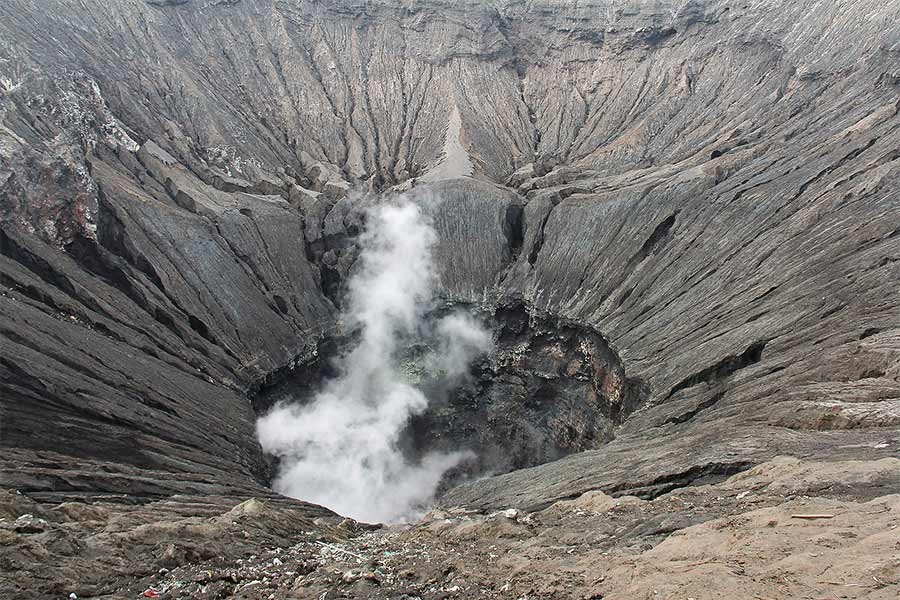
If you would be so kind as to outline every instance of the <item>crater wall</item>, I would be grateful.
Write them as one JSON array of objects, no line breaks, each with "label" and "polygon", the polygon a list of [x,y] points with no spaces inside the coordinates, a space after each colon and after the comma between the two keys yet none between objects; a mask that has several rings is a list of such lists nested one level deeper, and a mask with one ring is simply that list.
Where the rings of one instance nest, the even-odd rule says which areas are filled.
[{"label": "crater wall", "polygon": [[390,2],[186,2],[11,0],[0,5],[0,267],[3,358],[0,364],[0,462],[5,484],[41,498],[128,493],[137,498],[188,492],[261,493],[267,467],[255,441],[250,396],[279,372],[312,359],[332,332],[342,277],[352,265],[358,205],[425,184],[444,200],[436,211],[439,266],[446,296],[491,308],[516,303],[531,315],[548,315],[602,337],[628,377],[646,385],[642,404],[615,426],[614,440],[600,449],[449,491],[445,502],[490,506],[536,505],[592,489],[647,494],[736,472],[776,454],[871,458],[899,451],[900,378],[900,10],[892,2],[724,2],[428,2],[409,9]]}]

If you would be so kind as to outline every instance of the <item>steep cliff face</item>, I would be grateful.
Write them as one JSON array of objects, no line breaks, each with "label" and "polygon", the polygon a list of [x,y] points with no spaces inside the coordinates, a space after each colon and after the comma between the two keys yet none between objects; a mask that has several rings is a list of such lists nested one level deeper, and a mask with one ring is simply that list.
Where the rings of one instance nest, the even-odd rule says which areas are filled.
[{"label": "steep cliff face", "polygon": [[[520,306],[531,330],[553,322],[599,341],[620,382],[640,385],[640,404],[604,424],[594,450],[531,469],[451,489],[444,502],[487,507],[536,506],[596,488],[654,496],[671,488],[725,476],[780,453],[873,458],[900,452],[900,11],[895,3],[866,1],[836,3],[699,1],[669,2],[434,2],[405,6],[386,1],[142,1],[9,0],[0,7],[0,188],[2,197],[0,438],[4,484],[43,499],[125,493],[144,498],[183,493],[263,494],[269,467],[254,437],[250,395],[287,368],[312,361],[334,330],[342,280],[352,266],[360,206],[411,188],[442,198],[434,213],[443,296],[488,311]],[[484,395],[498,411],[511,394]]]}]

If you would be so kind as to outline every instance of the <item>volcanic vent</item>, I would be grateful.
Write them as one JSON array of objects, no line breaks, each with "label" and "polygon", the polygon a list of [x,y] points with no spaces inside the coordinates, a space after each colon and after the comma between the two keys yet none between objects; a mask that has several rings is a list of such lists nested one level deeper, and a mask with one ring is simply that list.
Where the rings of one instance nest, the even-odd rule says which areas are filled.
[{"label": "volcanic vent", "polygon": [[321,504],[361,520],[392,521],[413,518],[432,502],[436,492],[464,479],[536,465],[609,442],[615,428],[639,402],[640,385],[627,379],[620,362],[600,335],[559,319],[530,315],[520,301],[511,300],[491,310],[490,304],[466,304],[439,297],[440,277],[433,259],[437,235],[432,222],[444,199],[431,193],[409,193],[369,206],[361,216],[363,233],[350,245],[341,241],[342,252],[357,255],[345,283],[337,288],[342,311],[339,336],[327,339],[319,346],[325,351],[258,392],[253,403],[262,416],[258,429],[263,449],[278,457],[274,488],[283,493]]}]

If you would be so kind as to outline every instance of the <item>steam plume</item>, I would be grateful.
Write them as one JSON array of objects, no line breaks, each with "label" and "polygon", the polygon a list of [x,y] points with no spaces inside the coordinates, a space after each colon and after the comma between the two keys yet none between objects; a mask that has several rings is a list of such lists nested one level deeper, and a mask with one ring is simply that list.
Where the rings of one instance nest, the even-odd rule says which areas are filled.
[{"label": "steam plume", "polygon": [[[435,277],[431,250],[437,236],[417,205],[404,200],[396,204],[379,206],[369,211],[367,228],[360,238],[362,251],[349,282],[345,322],[360,331],[357,344],[338,361],[338,376],[327,382],[308,405],[282,404],[260,419],[256,427],[264,450],[281,457],[281,468],[273,487],[281,493],[329,507],[339,513],[368,522],[395,522],[409,519],[429,503],[443,474],[467,456],[466,452],[428,454],[416,464],[411,464],[397,447],[400,436],[412,416],[425,412],[429,399],[400,375],[396,361],[398,347],[422,332],[424,318],[432,304]],[[473,318],[453,313],[436,324],[437,349],[428,366],[441,369],[448,378],[461,376],[474,356],[489,349],[490,337]]]}]

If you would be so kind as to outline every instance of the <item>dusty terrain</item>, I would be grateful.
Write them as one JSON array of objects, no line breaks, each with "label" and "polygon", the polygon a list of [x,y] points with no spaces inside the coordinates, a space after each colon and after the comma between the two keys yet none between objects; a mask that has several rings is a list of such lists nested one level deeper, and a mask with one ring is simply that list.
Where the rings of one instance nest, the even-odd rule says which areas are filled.
[{"label": "dusty terrain", "polygon": [[130,511],[116,504],[66,504],[42,508],[8,496],[3,499],[1,559],[13,586],[29,587],[34,596],[124,598],[156,593],[162,598],[422,598],[616,599],[803,598],[896,598],[900,588],[900,459],[824,463],[780,457],[716,484],[680,488],[649,501],[630,496],[612,497],[596,490],[533,512],[511,509],[489,512],[453,507],[433,511],[413,525],[377,529],[323,515],[313,520],[275,499],[251,499],[221,513],[206,500],[179,498]]}]

